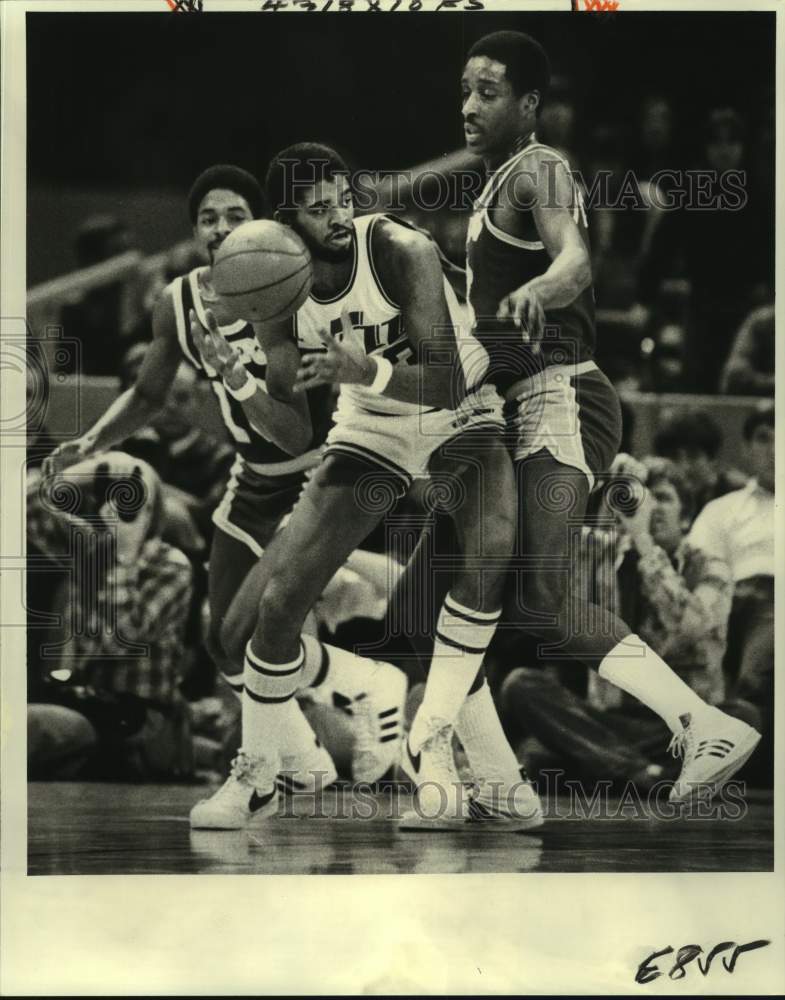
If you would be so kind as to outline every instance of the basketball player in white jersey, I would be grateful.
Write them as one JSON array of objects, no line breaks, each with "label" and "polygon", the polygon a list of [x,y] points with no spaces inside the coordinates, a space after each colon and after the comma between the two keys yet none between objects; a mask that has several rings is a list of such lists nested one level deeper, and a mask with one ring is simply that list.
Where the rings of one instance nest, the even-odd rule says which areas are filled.
[{"label": "basketball player in white jersey", "polygon": [[[235,671],[224,659],[218,637],[229,603],[299,496],[308,470],[319,463],[319,450],[329,426],[332,404],[326,389],[284,403],[267,391],[267,359],[249,323],[233,320],[211,287],[211,264],[224,238],[239,225],[263,214],[262,188],[251,174],[233,165],[216,165],[203,172],[195,181],[187,198],[194,239],[210,263],[176,279],[165,289],[153,312],[153,336],[135,385],[120,396],[94,426],[78,440],[61,445],[47,460],[45,470],[49,475],[92,454],[110,449],[147,424],[164,404],[183,356],[208,378],[238,454],[223,498],[213,516],[215,530],[209,560],[210,652],[225,679],[239,699],[242,689]],[[291,704],[280,778],[294,788],[306,790],[330,783],[337,775],[328,751],[320,745],[297,703]],[[406,684],[404,674],[388,664],[378,664],[355,687],[377,711],[402,710]],[[364,730],[365,778],[377,778],[391,765],[393,754],[387,747],[378,747],[377,759],[369,760],[368,734]],[[324,350],[317,336],[301,340],[301,350]]]},{"label": "basketball player in white jersey", "polygon": [[[418,811],[430,821],[463,822],[473,815],[453,765],[452,734],[465,697],[495,629],[514,530],[514,484],[502,437],[501,401],[494,389],[473,389],[484,373],[479,350],[456,335],[458,304],[431,239],[391,217],[376,215],[355,220],[347,167],[333,150],[317,144],[301,144],[278,153],[267,173],[267,194],[277,220],[292,226],[312,252],[314,279],[311,295],[290,322],[256,327],[260,340],[276,368],[276,387],[300,361],[296,345],[319,335],[334,355],[335,339],[342,341],[341,393],[321,465],[311,477],[290,518],[248,578],[228,615],[222,635],[229,660],[236,661],[244,647],[243,750],[248,766],[192,811],[191,825],[229,828],[245,824],[255,804],[271,799],[289,701],[320,666],[312,638],[301,635],[302,624],[326,582],[383,517],[384,508],[406,492],[415,477],[438,474],[449,478],[460,499],[451,513],[460,535],[463,561],[438,616],[433,660],[426,692],[407,741],[403,764],[418,787]],[[514,804],[517,829],[542,823],[540,806],[530,786],[521,787],[517,765],[489,698],[458,730],[483,796],[492,782],[521,795],[494,812],[494,817],[508,822]],[[284,400],[330,378],[305,365],[296,380],[290,377]],[[474,363],[465,365],[468,347]]]}]

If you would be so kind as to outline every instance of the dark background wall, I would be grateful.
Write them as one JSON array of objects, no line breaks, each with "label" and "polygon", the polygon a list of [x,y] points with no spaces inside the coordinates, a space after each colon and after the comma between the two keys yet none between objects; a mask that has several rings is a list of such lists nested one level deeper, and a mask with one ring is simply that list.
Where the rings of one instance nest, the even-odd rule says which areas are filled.
[{"label": "dark background wall", "polygon": [[555,73],[566,78],[577,113],[577,140],[601,121],[631,128],[643,98],[660,93],[672,101],[684,167],[689,166],[698,142],[700,122],[709,108],[729,104],[740,110],[753,131],[773,109],[775,40],[773,13],[631,13],[596,16],[570,14],[271,14],[255,13],[188,16],[144,14],[28,14],[28,280],[30,284],[69,268],[72,231],[85,210],[113,206],[135,226],[143,249],[157,249],[188,232],[177,201],[197,172],[213,162],[232,161],[262,174],[269,155],[290,142],[314,137],[340,147],[358,165],[373,169],[402,168],[461,146],[458,81],[467,48],[478,36],[499,28],[517,28],[535,35],[549,50]]}]

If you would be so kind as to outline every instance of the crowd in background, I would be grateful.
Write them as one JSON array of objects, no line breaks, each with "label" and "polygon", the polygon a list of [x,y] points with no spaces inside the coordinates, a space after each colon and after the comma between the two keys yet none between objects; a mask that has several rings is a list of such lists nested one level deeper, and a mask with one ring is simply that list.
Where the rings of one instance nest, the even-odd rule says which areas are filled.
[{"label": "crowd in background", "polygon": [[[205,648],[208,618],[204,560],[209,550],[212,513],[230,471],[231,449],[188,423],[195,382],[185,367],[177,381],[176,419],[160,421],[124,444],[124,450],[80,463],[55,484],[43,485],[37,467],[50,442],[32,429],[28,485],[29,730],[30,773],[33,778],[84,777],[136,780],[185,780],[221,770],[237,746],[239,705],[221,685]],[[774,405],[762,401],[744,423],[748,473],[717,464],[723,433],[707,412],[694,410],[660,426],[653,456],[621,455],[594,495],[590,516],[578,529],[573,586],[576,595],[614,609],[703,696],[748,721],[765,734],[763,748],[745,772],[750,781],[768,784],[773,780]],[[535,776],[548,766],[584,780],[635,780],[642,788],[672,774],[662,721],[575,662],[565,663],[502,622],[486,662],[503,720],[523,762]],[[316,608],[315,627],[334,643],[394,662],[409,675],[413,712],[424,669],[384,612],[407,545],[398,542],[435,516],[416,489],[395,512],[396,536],[382,525],[362,547],[369,555],[338,575]],[[629,488],[643,482],[647,489],[631,504]]]},{"label": "crowd in background", "polygon": [[[195,375],[184,363],[164,412],[117,453],[71,470],[59,490],[43,490],[36,468],[53,444],[44,422],[31,428],[28,456],[30,776],[76,776],[171,780],[223,769],[235,746],[238,707],[219,688],[206,648],[206,561],[213,514],[234,462],[231,445],[193,426]],[[579,132],[577,106],[568,80],[555,80],[537,136],[562,151],[589,190],[604,171],[615,205],[593,204],[589,213],[598,319],[598,361],[620,389],[774,397],[773,220],[774,215],[773,118],[748,123],[731,108],[707,109],[701,134],[684,137],[674,107],[660,95],[646,98],[632,123],[594,121],[589,132]],[[749,780],[771,783],[773,747],[773,405],[763,400],[744,426],[748,469],[719,466],[722,432],[709,414],[697,409],[659,427],[652,456],[622,456],[596,499],[581,535],[574,585],[593,601],[611,606],[706,698],[764,732],[764,746],[748,767]],[[489,654],[492,684],[506,727],[531,771],[555,765],[585,780],[632,778],[643,786],[671,773],[662,723],[577,664],[557,662],[501,627]],[[83,349],[70,374],[115,376],[123,389],[133,383],[151,335],[152,304],[166,283],[201,262],[182,246],[142,282],[107,284],[64,306],[60,317],[66,335],[80,338]],[[346,647],[380,642],[384,634],[384,582],[356,567],[338,581],[317,616],[320,629]],[[658,209],[674,181],[662,171],[746,171],[743,204],[735,210]],[[118,216],[88,218],[75,238],[75,264],[83,269],[132,248],[133,235]],[[425,212],[410,205],[405,216],[431,232],[449,258],[461,265],[469,209]],[[647,482],[645,502],[620,513],[610,500],[624,475]],[[368,550],[393,560],[383,528],[365,544]],[[124,508],[127,482],[144,486],[145,504]],[[421,676],[412,656],[399,660],[410,675],[413,703]],[[415,524],[427,515],[414,496],[405,502]],[[634,412],[627,406],[626,451]]]},{"label": "crowd in background", "polygon": [[[580,176],[587,198],[598,321],[598,361],[618,388],[670,392],[772,395],[774,383],[774,113],[750,123],[730,107],[707,109],[699,134],[684,135],[675,108],[662,96],[645,98],[632,122],[594,120],[590,131],[580,130],[577,106],[568,80],[556,77],[541,117],[538,138],[560,150]],[[64,308],[60,317],[65,333],[78,330],[83,346],[80,371],[85,374],[121,376],[124,358],[151,338],[151,308],[163,285],[199,262],[187,248],[179,248],[139,287],[120,283],[100,288]],[[84,268],[133,247],[133,235],[118,217],[98,216],[87,220],[75,238],[75,264]],[[469,204],[425,211],[408,202],[405,217],[430,231],[451,261],[462,266]],[[717,197],[725,207],[707,210]]]}]

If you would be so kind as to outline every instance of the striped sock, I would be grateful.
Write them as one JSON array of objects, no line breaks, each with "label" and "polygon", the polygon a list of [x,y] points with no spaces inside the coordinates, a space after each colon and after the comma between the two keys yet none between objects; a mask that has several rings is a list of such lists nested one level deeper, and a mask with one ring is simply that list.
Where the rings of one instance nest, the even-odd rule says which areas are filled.
[{"label": "striped sock", "polygon": [[244,686],[243,674],[241,673],[231,675],[221,671],[220,676],[228,687],[235,695],[239,701],[242,701]]},{"label": "striped sock", "polygon": [[305,659],[302,680],[302,686],[318,689],[329,697],[334,691],[353,700],[366,693],[380,670],[384,669],[378,661],[357,655],[347,650],[324,643],[309,635],[302,635],[302,641],[305,652]]},{"label": "striped sock", "polygon": [[326,679],[330,670],[330,657],[326,647],[315,635],[303,634],[301,638],[304,654],[302,681],[302,687],[319,687]]},{"label": "striped sock", "polygon": [[483,612],[464,607],[447,594],[438,619],[433,655],[422,702],[413,720],[410,735],[410,744],[415,753],[427,737],[433,719],[454,723],[480,666],[498,623],[501,611]]},{"label": "striped sock", "polygon": [[255,654],[250,641],[246,647],[244,663],[244,680],[245,688],[242,700],[242,748],[250,756],[261,756],[279,754],[284,741],[284,734],[289,713],[288,705],[301,684],[301,677],[304,656],[302,646],[296,659],[287,663],[276,664],[266,662]]}]

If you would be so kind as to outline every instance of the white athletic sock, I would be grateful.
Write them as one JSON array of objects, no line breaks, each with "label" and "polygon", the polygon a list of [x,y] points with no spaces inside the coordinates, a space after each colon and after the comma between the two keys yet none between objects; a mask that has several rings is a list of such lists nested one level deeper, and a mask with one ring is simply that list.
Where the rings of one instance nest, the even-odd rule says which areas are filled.
[{"label": "white athletic sock", "polygon": [[499,780],[514,786],[520,779],[520,767],[514,752],[506,737],[487,683],[485,681],[480,689],[466,697],[456,719],[455,730],[464,748],[475,780]]},{"label": "white athletic sock", "polygon": [[235,695],[240,702],[242,702],[244,687],[243,673],[229,675],[221,670],[220,675],[227,686]]},{"label": "white athletic sock", "polygon": [[600,664],[599,675],[639,700],[662,718],[674,734],[682,731],[682,725],[678,718],[683,714],[699,712],[707,708],[706,704],[638,635],[630,635],[611,650]]},{"label": "white athletic sock", "polygon": [[279,664],[267,663],[255,655],[249,642],[246,648],[244,664],[244,680],[245,688],[242,701],[242,748],[249,756],[279,756],[284,743],[287,724],[291,719],[291,708],[290,703],[301,682],[303,655],[302,647],[298,658],[288,663]]},{"label": "white athletic sock", "polygon": [[346,650],[320,642],[315,636],[303,635],[301,639],[304,650],[304,665],[302,679],[302,687],[312,687],[323,693],[330,693],[334,691],[352,700],[367,692],[375,672],[380,669],[377,661],[356,655]]},{"label": "white athletic sock", "polygon": [[479,669],[500,617],[500,611],[482,612],[462,606],[448,594],[439,615],[432,658],[422,702],[412,722],[409,739],[412,750],[416,752],[427,737],[432,721],[436,718],[453,724]]}]

